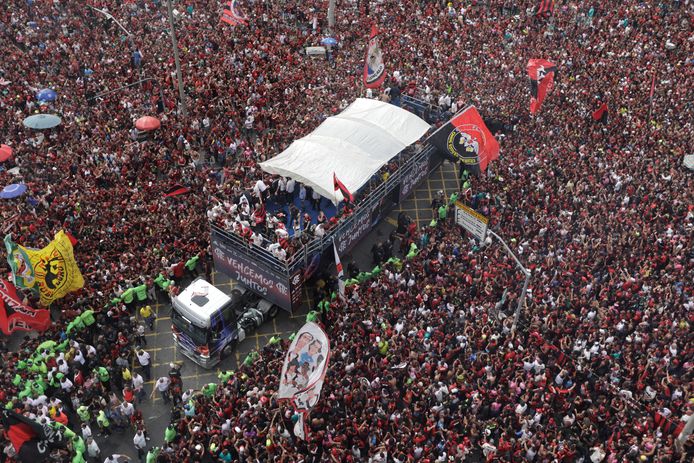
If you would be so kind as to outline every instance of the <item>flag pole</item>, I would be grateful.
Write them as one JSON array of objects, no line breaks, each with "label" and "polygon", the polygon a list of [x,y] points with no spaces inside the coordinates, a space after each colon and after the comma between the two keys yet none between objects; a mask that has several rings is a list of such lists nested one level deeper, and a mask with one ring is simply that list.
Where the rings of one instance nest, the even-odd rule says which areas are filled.
[{"label": "flag pole", "polygon": [[652,80],[650,94],[649,110],[647,123],[650,124],[651,120],[652,111],[653,105],[653,100],[655,87],[656,71],[656,67],[654,67],[653,70]]}]

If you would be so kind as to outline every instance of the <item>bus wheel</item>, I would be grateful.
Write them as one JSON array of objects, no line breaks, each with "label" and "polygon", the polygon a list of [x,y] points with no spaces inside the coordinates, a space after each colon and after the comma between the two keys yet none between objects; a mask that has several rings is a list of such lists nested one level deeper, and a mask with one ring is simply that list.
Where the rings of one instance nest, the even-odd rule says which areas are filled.
[{"label": "bus wheel", "polygon": [[231,355],[234,347],[234,343],[232,342],[230,342],[223,348],[222,353],[222,358],[225,358]]},{"label": "bus wheel", "polygon": [[270,319],[274,318],[278,315],[279,309],[277,305],[272,305],[268,313]]}]

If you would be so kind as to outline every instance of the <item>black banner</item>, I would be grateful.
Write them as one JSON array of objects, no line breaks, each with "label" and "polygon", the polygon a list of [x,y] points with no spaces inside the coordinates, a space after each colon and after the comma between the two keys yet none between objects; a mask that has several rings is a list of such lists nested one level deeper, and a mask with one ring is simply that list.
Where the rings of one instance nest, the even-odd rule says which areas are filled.
[{"label": "black banner", "polygon": [[414,190],[420,182],[426,178],[429,174],[431,166],[433,153],[416,161],[402,177],[399,196],[399,202],[403,202]]},{"label": "black banner", "polygon": [[[227,242],[225,237],[213,231],[211,241],[213,258],[216,270],[229,276],[267,300],[291,312],[296,300],[300,304],[302,283],[300,279],[298,285],[290,285],[290,278],[278,271],[274,271],[259,264],[243,252],[236,243]],[[292,299],[292,291],[296,291],[300,294]]]}]

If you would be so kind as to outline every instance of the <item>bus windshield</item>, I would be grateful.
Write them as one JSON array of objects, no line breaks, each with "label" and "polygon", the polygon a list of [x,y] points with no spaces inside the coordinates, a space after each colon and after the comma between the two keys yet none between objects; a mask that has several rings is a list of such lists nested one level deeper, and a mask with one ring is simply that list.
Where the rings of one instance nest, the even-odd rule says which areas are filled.
[{"label": "bus windshield", "polygon": [[188,336],[198,346],[206,345],[208,342],[208,330],[196,326],[190,323],[181,315],[174,308],[171,312],[172,321],[177,329]]}]

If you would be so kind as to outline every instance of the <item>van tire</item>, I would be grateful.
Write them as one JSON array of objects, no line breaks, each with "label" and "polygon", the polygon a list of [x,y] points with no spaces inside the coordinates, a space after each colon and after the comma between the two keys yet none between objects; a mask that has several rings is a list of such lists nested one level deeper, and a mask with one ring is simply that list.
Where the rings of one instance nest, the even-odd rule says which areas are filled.
[{"label": "van tire", "polygon": [[222,349],[221,358],[226,358],[230,356],[231,355],[234,348],[234,343],[230,342]]}]

